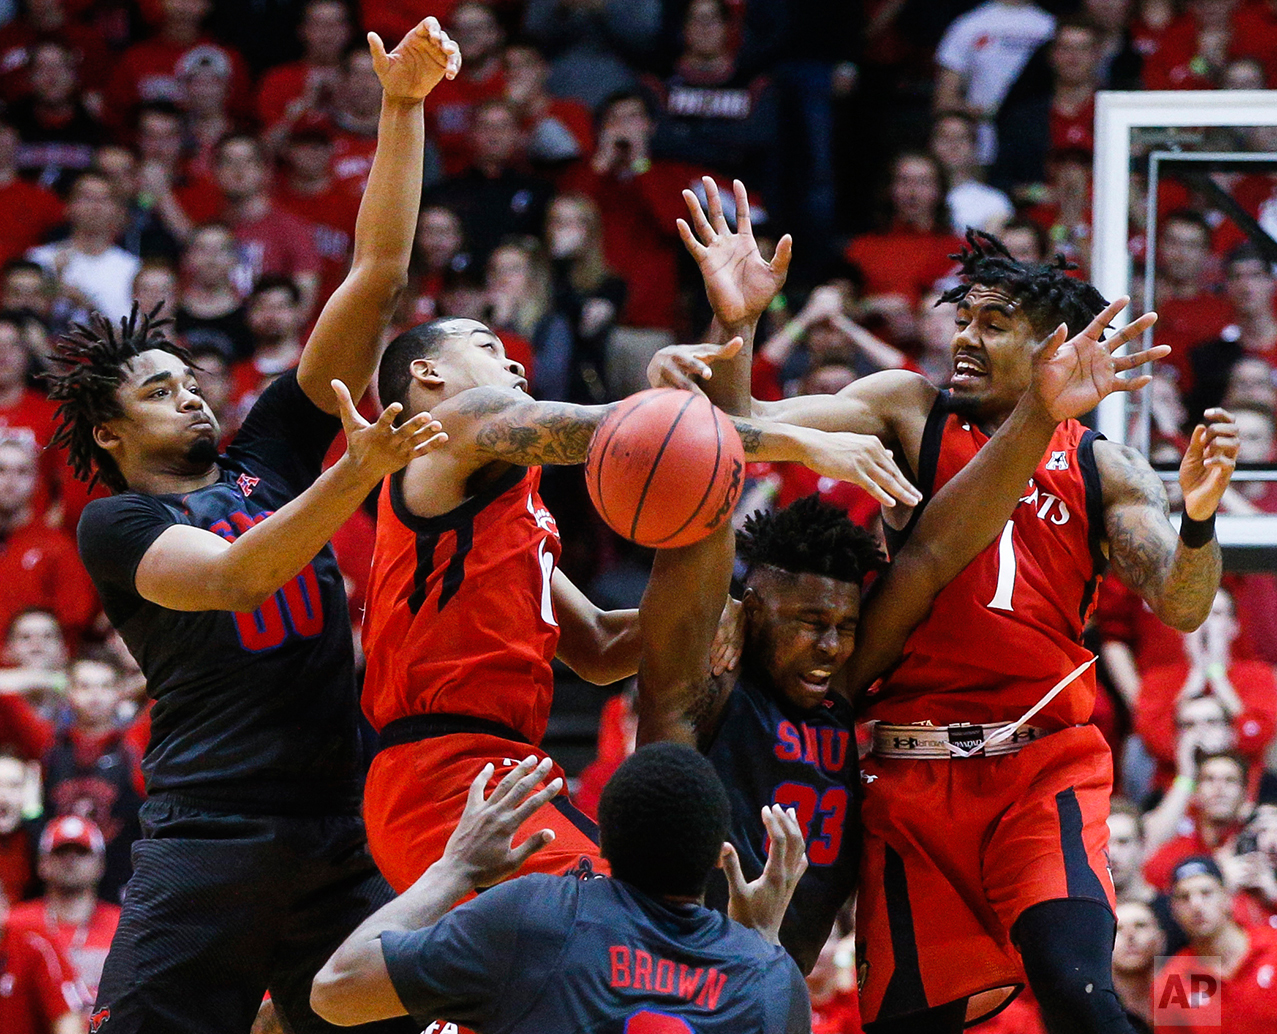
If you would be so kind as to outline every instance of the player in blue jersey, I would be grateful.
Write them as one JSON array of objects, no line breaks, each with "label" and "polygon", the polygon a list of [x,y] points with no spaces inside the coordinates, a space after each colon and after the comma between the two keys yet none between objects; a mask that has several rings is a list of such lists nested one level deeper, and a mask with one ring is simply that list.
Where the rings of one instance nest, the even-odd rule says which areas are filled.
[{"label": "player in blue jersey", "polygon": [[[86,507],[78,529],[79,548],[109,617],[142,667],[153,703],[151,739],[142,763],[149,797],[141,810],[142,838],[133,849],[134,869],[92,1017],[94,1031],[247,1034],[267,988],[286,1028],[301,1034],[331,1030],[309,1007],[310,979],[338,942],[392,894],[370,859],[359,811],[361,766],[352,641],[343,581],[327,541],[384,476],[443,440],[427,414],[395,428],[396,406],[371,426],[354,409],[378,362],[382,332],[406,273],[420,193],[426,93],[460,67],[456,45],[428,18],[389,53],[370,35],[375,67],[384,88],[378,147],[359,214],[351,272],[325,306],[295,370],[282,375],[261,395],[226,454],[217,455],[219,430],[186,354],[136,314],[115,328],[99,316],[61,343],[50,394],[61,402],[59,435],[78,477],[101,479],[113,494]],[[323,457],[343,424],[349,448],[335,466],[321,474]]]},{"label": "player in blue jersey", "polygon": [[[710,661],[711,643],[720,618],[716,601],[728,586],[736,553],[727,527],[694,546],[658,552],[640,614],[644,648],[639,674],[638,741],[671,740],[697,746],[712,760],[732,798],[732,842],[745,876],[752,879],[762,868],[766,840],[758,809],[776,803],[797,809],[811,865],[800,882],[781,931],[781,941],[805,972],[813,967],[838,911],[855,890],[859,867],[858,766],[852,709],[844,696],[863,689],[898,659],[909,632],[925,617],[934,598],[998,533],[1012,514],[1059,421],[1088,411],[1110,392],[1143,386],[1148,376],[1122,381],[1115,374],[1167,354],[1165,347],[1114,360],[1111,352],[1146,329],[1155,317],[1147,315],[1101,344],[1100,334],[1126,301],[1107,307],[1082,333],[1065,343],[1063,326],[1036,352],[1032,389],[977,457],[933,498],[862,612],[861,590],[866,575],[882,562],[871,537],[838,511],[810,497],[775,515],[751,517],[740,539],[740,554],[746,565],[742,670],[714,675]],[[725,904],[722,885],[711,887],[710,903]],[[711,270],[701,261],[710,288]]]},{"label": "player in blue jersey", "polygon": [[[643,748],[623,763],[604,789],[599,810],[600,840],[615,877],[585,881],[536,873],[494,886],[553,838],[552,830],[539,831],[511,850],[511,839],[530,816],[562,787],[560,778],[532,793],[550,771],[549,759],[526,758],[484,799],[494,766],[487,765],[471,785],[465,812],[440,859],[399,899],[380,910],[350,936],[316,978],[312,999],[318,1011],[335,1023],[350,1024],[408,1013],[423,1024],[437,1016],[481,1030],[521,1034],[810,1034],[810,1009],[805,982],[775,941],[780,919],[804,862],[796,816],[770,808],[766,820],[774,841],[766,875],[753,884],[733,883],[733,903],[753,930],[700,904],[708,878],[721,857],[729,815],[728,799],[712,767],[692,749],[671,743]],[[456,901],[485,885],[491,889],[449,913]]]}]

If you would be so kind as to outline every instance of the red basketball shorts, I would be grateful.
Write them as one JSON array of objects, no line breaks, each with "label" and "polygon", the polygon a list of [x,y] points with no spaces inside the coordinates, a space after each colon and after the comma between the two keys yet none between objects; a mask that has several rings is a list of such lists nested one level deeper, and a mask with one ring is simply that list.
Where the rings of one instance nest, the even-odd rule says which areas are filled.
[{"label": "red basketball shorts", "polygon": [[[862,768],[864,849],[856,919],[862,1014],[866,1022],[900,1016],[999,989],[1023,987],[1026,978],[1010,932],[1019,916],[1032,905],[1059,898],[1093,899],[1113,908],[1114,895],[1106,857],[1112,766],[1110,751],[1096,727],[1069,728],[1028,744],[1017,753],[990,758],[932,760],[866,759]],[[968,1022],[992,1012],[1008,996],[1001,992],[972,999]]]},{"label": "red basketball shorts", "polygon": [[[392,887],[401,894],[432,864],[439,859],[464,809],[470,785],[485,764],[492,763],[496,769],[489,791],[519,761],[528,756],[546,757],[544,752],[528,745],[482,734],[460,733],[429,738],[384,749],[374,759],[365,787],[364,814],[368,840],[376,864]],[[533,833],[546,828],[554,830],[556,840],[529,858],[518,874],[537,872],[555,875],[573,872],[610,872],[599,851],[596,825],[573,806],[564,792],[535,812],[513,838],[516,846]],[[556,764],[547,778],[564,777]]]}]

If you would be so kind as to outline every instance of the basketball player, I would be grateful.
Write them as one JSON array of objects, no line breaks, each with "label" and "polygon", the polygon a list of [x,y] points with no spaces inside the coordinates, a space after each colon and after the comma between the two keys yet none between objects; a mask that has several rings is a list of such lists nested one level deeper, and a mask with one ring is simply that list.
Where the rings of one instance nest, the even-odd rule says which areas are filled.
[{"label": "basketball player", "polygon": [[[379,146],[359,213],[352,270],[322,312],[296,369],[280,376],[255,404],[226,455],[218,456],[219,430],[185,354],[136,313],[117,329],[98,315],[61,345],[50,395],[61,401],[59,433],[77,477],[102,480],[115,494],[86,507],[78,529],[80,550],[110,619],[143,669],[154,703],[151,739],[143,763],[148,793],[120,924],[103,972],[91,1027],[106,1034],[140,1032],[248,1033],[267,988],[287,1028],[299,1034],[332,1030],[308,1006],[312,975],[351,929],[392,896],[370,859],[358,810],[360,762],[351,634],[341,572],[326,542],[384,475],[443,441],[425,413],[395,430],[393,410],[371,427],[354,410],[378,360],[381,332],[406,273],[420,192],[424,95],[459,67],[456,45],[428,18],[387,55],[375,35],[369,39],[384,92]],[[343,425],[349,448],[338,464],[321,474],[323,456]]]},{"label": "basketball player", "polygon": [[[1119,305],[1113,305],[1067,345],[1058,331],[1034,359],[1034,385],[990,441],[923,512],[917,528],[862,611],[863,576],[881,565],[875,540],[840,511],[810,496],[775,514],[754,514],[738,536],[736,552],[727,529],[684,549],[659,551],[640,611],[645,645],[639,675],[638,740],[671,739],[699,746],[713,762],[732,798],[732,841],[746,877],[755,878],[764,868],[766,836],[758,809],[776,803],[796,808],[807,838],[809,861],[781,931],[781,941],[806,973],[814,966],[839,911],[855,891],[860,853],[858,760],[852,706],[836,690],[845,667],[878,669],[898,658],[906,637],[926,614],[937,594],[995,537],[1013,510],[1061,418],[1090,410],[1108,391],[1141,388],[1150,377],[1119,381],[1114,374],[1170,352],[1166,347],[1113,361],[1109,352],[1153,322],[1151,314],[1106,343],[1097,340]],[[746,566],[744,662],[740,672],[712,675],[709,650],[718,624],[717,593],[726,590],[737,550]],[[711,885],[710,904],[727,905],[722,880]]]},{"label": "basketball player", "polygon": [[[750,929],[702,906],[705,885],[723,851],[730,807],[714,769],[691,749],[673,743],[643,747],[624,762],[608,782],[600,803],[600,835],[616,878],[582,881],[532,874],[492,887],[518,870],[554,836],[546,829],[511,849],[511,838],[560,786],[558,779],[534,793],[551,769],[549,759],[525,758],[483,799],[494,767],[484,765],[469,788],[466,807],[442,857],[409,890],[354,931],[316,978],[313,997],[322,1014],[345,1024],[410,1012],[423,1025],[440,1015],[482,1030],[527,1034],[585,1031],[602,1034],[810,1034],[808,992],[795,966],[776,945],[776,931],[803,863],[801,834],[794,814],[771,808],[766,819],[773,836],[767,877],[748,886],[733,883],[733,905],[748,898]],[[493,888],[448,913],[462,897],[483,886]]]},{"label": "basketball player", "polygon": [[[475,773],[489,762],[498,767],[538,746],[545,729],[552,691],[551,659],[557,656],[585,679],[604,685],[635,673],[640,655],[637,611],[600,612],[555,568],[560,546],[554,519],[538,497],[539,465],[584,463],[591,434],[612,408],[531,400],[519,364],[506,358],[502,343],[485,325],[468,319],[441,319],[413,328],[390,342],[377,377],[383,405],[398,402],[409,413],[432,411],[448,433],[448,443],[385,482],[363,635],[367,663],[363,708],[382,739],[366,785],[364,813],[374,857],[391,885],[402,892],[439,857],[461,813]],[[864,435],[834,435],[739,418],[746,454],[804,462],[823,473],[862,484],[884,502],[916,497],[879,442]],[[593,825],[560,794],[530,821],[534,829],[553,828],[556,842],[529,861],[538,871],[589,875],[601,864]]]},{"label": "basketball player", "polygon": [[[1178,535],[1169,520],[1165,490],[1143,457],[1068,420],[1061,425],[1001,536],[943,590],[867,710],[876,726],[874,754],[864,765],[865,855],[858,906],[863,1011],[872,1033],[957,1031],[992,1011],[1028,978],[1052,1033],[1129,1030],[1112,986],[1113,895],[1103,856],[1112,763],[1100,733],[1086,724],[1094,703],[1094,675],[1080,637],[1106,565],[1168,624],[1189,631],[1206,618],[1219,581],[1222,555],[1214,536],[1214,512],[1235,464],[1237,433],[1227,412],[1212,409],[1195,432],[1179,472],[1186,508]],[[961,257],[964,282],[944,296],[959,305],[951,386],[942,392],[918,375],[896,370],[861,379],[835,396],[807,397],[760,406],[768,416],[809,426],[876,434],[891,448],[928,500],[957,473],[1008,417],[1030,383],[1031,345],[1059,324],[1083,326],[1105,307],[1093,286],[1067,276],[1065,264],[1023,265],[988,234],[971,233]],[[708,218],[689,201],[692,223],[679,228],[702,269],[722,332],[740,333],[770,299],[779,270],[759,258],[746,217],[731,234],[714,190]],[[685,349],[656,357],[651,372],[657,379],[681,382],[715,356],[712,349]],[[748,345],[705,386],[730,406],[747,394]],[[897,548],[918,521],[887,510]],[[865,671],[855,693],[881,672]]]}]

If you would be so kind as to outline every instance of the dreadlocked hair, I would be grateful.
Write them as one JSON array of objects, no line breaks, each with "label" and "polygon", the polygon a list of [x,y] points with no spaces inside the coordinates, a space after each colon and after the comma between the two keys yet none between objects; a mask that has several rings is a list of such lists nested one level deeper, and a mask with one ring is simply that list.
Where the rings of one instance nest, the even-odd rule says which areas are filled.
[{"label": "dreadlocked hair", "polygon": [[125,379],[125,366],[144,351],[160,350],[174,355],[193,366],[188,350],[166,339],[159,331],[170,320],[157,318],[160,306],[143,315],[135,301],[129,316],[120,318],[118,327],[96,310],[89,317],[88,326],[77,322],[57,343],[51,360],[59,369],[44,375],[50,399],[60,402],[55,415],[59,423],[50,445],[67,447],[68,459],[76,478],[94,485],[100,480],[111,492],[122,492],[128,488],[112,457],[93,440],[94,427],[124,414],[115,392]]},{"label": "dreadlocked hair", "polygon": [[793,573],[810,573],[860,585],[867,574],[884,566],[885,560],[871,534],[851,521],[845,512],[822,501],[817,494],[811,494],[772,514],[758,511],[746,518],[744,529],[737,532],[737,552],[749,570],[759,566],[769,566]]},{"label": "dreadlocked hair", "polygon": [[990,233],[968,228],[965,248],[950,257],[961,264],[960,275],[965,282],[944,292],[936,304],[961,302],[973,286],[997,287],[1005,291],[1022,306],[1037,333],[1044,336],[1064,322],[1071,335],[1080,332],[1108,303],[1092,284],[1066,275],[1078,267],[1058,254],[1050,263],[1022,263],[1014,259],[1001,241]]}]

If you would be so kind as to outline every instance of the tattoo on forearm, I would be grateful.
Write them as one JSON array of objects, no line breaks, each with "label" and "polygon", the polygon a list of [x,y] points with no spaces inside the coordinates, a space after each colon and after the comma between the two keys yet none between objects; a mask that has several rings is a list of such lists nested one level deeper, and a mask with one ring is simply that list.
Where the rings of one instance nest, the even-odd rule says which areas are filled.
[{"label": "tattoo on forearm", "polygon": [[529,465],[544,464],[574,464],[584,462],[591,437],[600,419],[601,410],[564,404],[512,401],[508,395],[495,392],[475,392],[457,408],[461,414],[485,418],[474,440],[481,450],[509,462]]},{"label": "tattoo on forearm", "polygon": [[1179,540],[1168,521],[1169,506],[1161,480],[1135,451],[1122,447],[1103,471],[1103,477],[1120,483],[1120,497],[1106,506],[1106,527],[1112,567],[1122,582],[1145,598],[1159,618],[1171,626],[1184,630],[1197,627],[1209,612],[1222,574],[1222,556],[1217,540],[1199,549],[1189,549]]},{"label": "tattoo on forearm", "polygon": [[763,432],[757,425],[739,418],[733,418],[733,423],[740,437],[745,454],[749,455],[758,453],[762,446]]}]

